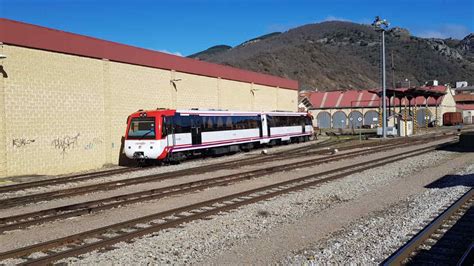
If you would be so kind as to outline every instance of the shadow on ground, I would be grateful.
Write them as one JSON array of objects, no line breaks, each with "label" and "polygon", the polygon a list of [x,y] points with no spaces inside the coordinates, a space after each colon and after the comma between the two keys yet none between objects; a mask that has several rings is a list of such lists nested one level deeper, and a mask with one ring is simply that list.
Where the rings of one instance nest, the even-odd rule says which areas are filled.
[{"label": "shadow on ground", "polygon": [[463,153],[468,152],[474,152],[474,147],[464,147],[466,146],[459,144],[461,143],[456,143],[454,144],[445,146],[435,149],[437,150],[446,151]]},{"label": "shadow on ground", "polygon": [[460,186],[474,187],[474,174],[468,174],[464,175],[447,175],[425,186],[425,188],[442,188]]}]

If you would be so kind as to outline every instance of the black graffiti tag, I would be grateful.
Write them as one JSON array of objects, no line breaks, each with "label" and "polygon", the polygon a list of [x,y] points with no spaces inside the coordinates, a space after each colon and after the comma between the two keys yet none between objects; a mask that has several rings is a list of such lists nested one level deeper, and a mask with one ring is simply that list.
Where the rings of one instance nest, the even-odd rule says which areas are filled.
[{"label": "black graffiti tag", "polygon": [[68,136],[67,136],[60,138],[59,137],[53,140],[52,142],[52,146],[56,149],[60,150],[62,155],[64,156],[68,151],[76,146],[78,142],[78,139],[80,135],[80,133],[72,137]]},{"label": "black graffiti tag", "polygon": [[30,139],[20,138],[16,138],[18,139],[13,139],[12,143],[13,147],[20,148],[28,145],[36,141],[34,140],[36,139]]}]

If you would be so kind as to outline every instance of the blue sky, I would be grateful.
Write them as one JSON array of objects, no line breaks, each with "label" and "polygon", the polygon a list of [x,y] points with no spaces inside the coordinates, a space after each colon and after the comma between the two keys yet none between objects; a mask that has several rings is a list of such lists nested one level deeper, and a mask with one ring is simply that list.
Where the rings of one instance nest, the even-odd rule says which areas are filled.
[{"label": "blue sky", "polygon": [[474,0],[394,0],[390,1],[346,0],[272,0],[164,0],[160,1],[142,0],[102,0],[0,0],[0,17],[11,19],[132,45],[182,55],[188,55],[218,44],[237,45],[246,40],[275,31],[284,31],[301,25],[329,20],[345,20],[360,23],[370,23],[377,14],[390,21],[392,26],[399,26],[409,29],[412,34],[423,37],[461,38],[474,30]]}]

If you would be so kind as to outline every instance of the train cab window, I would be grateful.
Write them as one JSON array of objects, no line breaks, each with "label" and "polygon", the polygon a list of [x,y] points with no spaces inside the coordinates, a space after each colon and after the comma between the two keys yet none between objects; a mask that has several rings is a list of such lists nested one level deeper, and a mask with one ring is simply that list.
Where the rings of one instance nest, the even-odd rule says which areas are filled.
[{"label": "train cab window", "polygon": [[128,138],[131,139],[154,139],[156,138],[155,127],[155,119],[154,117],[150,117],[144,118],[141,117],[137,118],[132,118],[128,132]]}]

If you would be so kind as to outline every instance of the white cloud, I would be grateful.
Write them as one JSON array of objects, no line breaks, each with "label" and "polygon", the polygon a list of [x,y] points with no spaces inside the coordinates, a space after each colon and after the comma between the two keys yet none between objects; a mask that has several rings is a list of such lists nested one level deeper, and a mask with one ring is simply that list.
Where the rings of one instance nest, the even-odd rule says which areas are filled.
[{"label": "white cloud", "polygon": [[268,26],[267,27],[267,32],[285,32],[293,28],[298,27],[298,25],[296,24],[280,24],[276,23],[278,24],[272,24]]},{"label": "white cloud", "polygon": [[450,38],[461,39],[468,35],[470,32],[469,28],[463,25],[453,24],[446,24],[434,29],[428,29],[415,34],[416,35],[420,37],[427,38],[442,38],[440,39]]},{"label": "white cloud", "polygon": [[169,54],[178,56],[183,57],[182,53],[178,52],[171,52],[167,50],[157,50],[160,52]]},{"label": "white cloud", "polygon": [[362,24],[371,24],[373,20],[366,18],[355,19],[355,20],[342,17],[335,16],[331,15],[329,15],[323,19],[322,22],[331,21],[337,21],[350,22]]},{"label": "white cloud", "polygon": [[346,18],[334,16],[332,15],[330,15],[328,16],[321,21],[337,21],[352,22],[352,20]]}]

